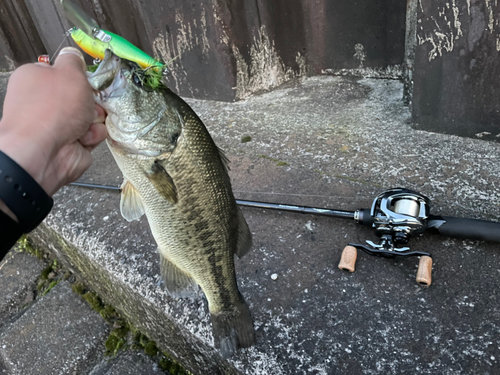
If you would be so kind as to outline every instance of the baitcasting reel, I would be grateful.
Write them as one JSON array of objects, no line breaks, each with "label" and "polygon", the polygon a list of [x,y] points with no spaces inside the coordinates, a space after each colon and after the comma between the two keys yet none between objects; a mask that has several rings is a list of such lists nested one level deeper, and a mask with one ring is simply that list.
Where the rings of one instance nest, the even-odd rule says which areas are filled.
[{"label": "baitcasting reel", "polygon": [[370,210],[364,209],[355,211],[354,220],[360,224],[372,227],[380,240],[378,244],[368,240],[363,244],[357,244],[351,243],[343,250],[339,268],[350,272],[354,272],[357,255],[357,250],[361,250],[371,255],[386,257],[405,256],[421,256],[417,276],[417,283],[427,286],[431,284],[432,256],[428,253],[419,251],[411,251],[406,245],[411,237],[422,235],[428,227],[428,223],[430,207],[430,202],[428,198],[417,192],[402,188],[396,188],[382,192],[374,201]]}]

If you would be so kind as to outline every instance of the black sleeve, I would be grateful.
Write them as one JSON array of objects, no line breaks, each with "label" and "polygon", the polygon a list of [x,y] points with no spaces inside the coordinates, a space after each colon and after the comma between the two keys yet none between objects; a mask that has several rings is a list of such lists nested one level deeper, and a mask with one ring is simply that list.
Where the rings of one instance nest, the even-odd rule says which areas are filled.
[{"label": "black sleeve", "polygon": [[2,260],[9,251],[14,245],[21,236],[22,236],[23,232],[18,224],[2,211],[0,209],[0,260]]}]

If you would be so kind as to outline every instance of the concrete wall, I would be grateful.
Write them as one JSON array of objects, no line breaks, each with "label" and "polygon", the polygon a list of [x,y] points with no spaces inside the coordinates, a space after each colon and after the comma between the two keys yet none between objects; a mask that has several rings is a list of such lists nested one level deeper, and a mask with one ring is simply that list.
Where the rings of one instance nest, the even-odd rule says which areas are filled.
[{"label": "concrete wall", "polygon": [[482,138],[500,140],[500,2],[496,0],[453,0],[445,1],[419,0],[417,7],[418,24],[415,57],[414,85],[412,110],[413,118],[419,128],[428,130]]},{"label": "concrete wall", "polygon": [[[82,6],[105,29],[118,33],[147,52],[171,63],[170,86],[183,96],[228,101],[246,97],[251,94],[274,87],[296,76],[328,73],[347,68],[383,68],[403,62],[405,31],[405,3],[401,0],[358,0],[354,1],[336,0],[168,0],[126,0],[118,2],[114,0],[78,0]],[[46,52],[52,55],[61,42],[63,31],[68,29],[69,25],[61,14],[58,0],[2,0],[0,7],[0,68],[5,69],[23,63],[34,61],[37,55]]]},{"label": "concrete wall", "polygon": [[[231,101],[274,88],[295,77],[322,74],[345,74],[383,76],[380,72],[397,72],[391,76],[400,76],[404,61],[405,102],[410,105],[415,126],[420,129],[499,140],[500,106],[500,63],[500,5],[498,0],[450,0],[446,1],[416,0],[265,0],[125,0],[118,3],[114,0],[76,0],[105,29],[118,33],[147,52],[168,62],[172,73],[168,78],[168,85],[175,91],[185,97]],[[0,5],[0,70],[11,69],[20,64],[33,61],[42,53],[54,54],[70,25],[62,14],[58,0],[1,0]]]}]

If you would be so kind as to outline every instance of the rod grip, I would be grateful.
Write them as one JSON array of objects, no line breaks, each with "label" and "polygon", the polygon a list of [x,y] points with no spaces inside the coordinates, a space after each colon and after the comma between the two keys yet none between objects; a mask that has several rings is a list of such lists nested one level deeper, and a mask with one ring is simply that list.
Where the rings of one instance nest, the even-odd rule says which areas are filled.
[{"label": "rod grip", "polygon": [[432,281],[432,258],[428,256],[422,256],[420,259],[417,273],[416,280],[419,284],[426,286],[430,286]]},{"label": "rod grip", "polygon": [[430,216],[428,222],[428,228],[436,230],[441,234],[446,236],[486,241],[500,242],[500,223],[482,220],[441,216]]},{"label": "rod grip", "polygon": [[341,259],[338,266],[340,270],[344,270],[350,272],[354,272],[355,270],[355,265],[357,258],[357,249],[354,247],[349,245],[345,247],[342,253],[341,258]]}]

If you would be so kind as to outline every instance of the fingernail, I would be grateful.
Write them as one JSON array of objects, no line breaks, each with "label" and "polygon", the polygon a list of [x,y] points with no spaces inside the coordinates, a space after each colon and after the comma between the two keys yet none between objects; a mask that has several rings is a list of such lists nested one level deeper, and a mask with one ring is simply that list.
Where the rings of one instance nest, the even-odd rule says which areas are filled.
[{"label": "fingernail", "polygon": [[64,47],[59,53],[59,55],[68,54],[73,54],[79,56],[84,62],[84,58],[81,52],[77,49],[73,47]]},{"label": "fingernail", "polygon": [[100,114],[99,113],[97,110],[95,110],[93,123],[100,123],[105,121],[105,116]]},{"label": "fingernail", "polygon": [[77,56],[80,58],[84,65],[86,71],[86,63],[83,54],[77,49],[73,47],[64,47],[59,53],[58,57],[59,56],[66,54],[72,54]]}]

